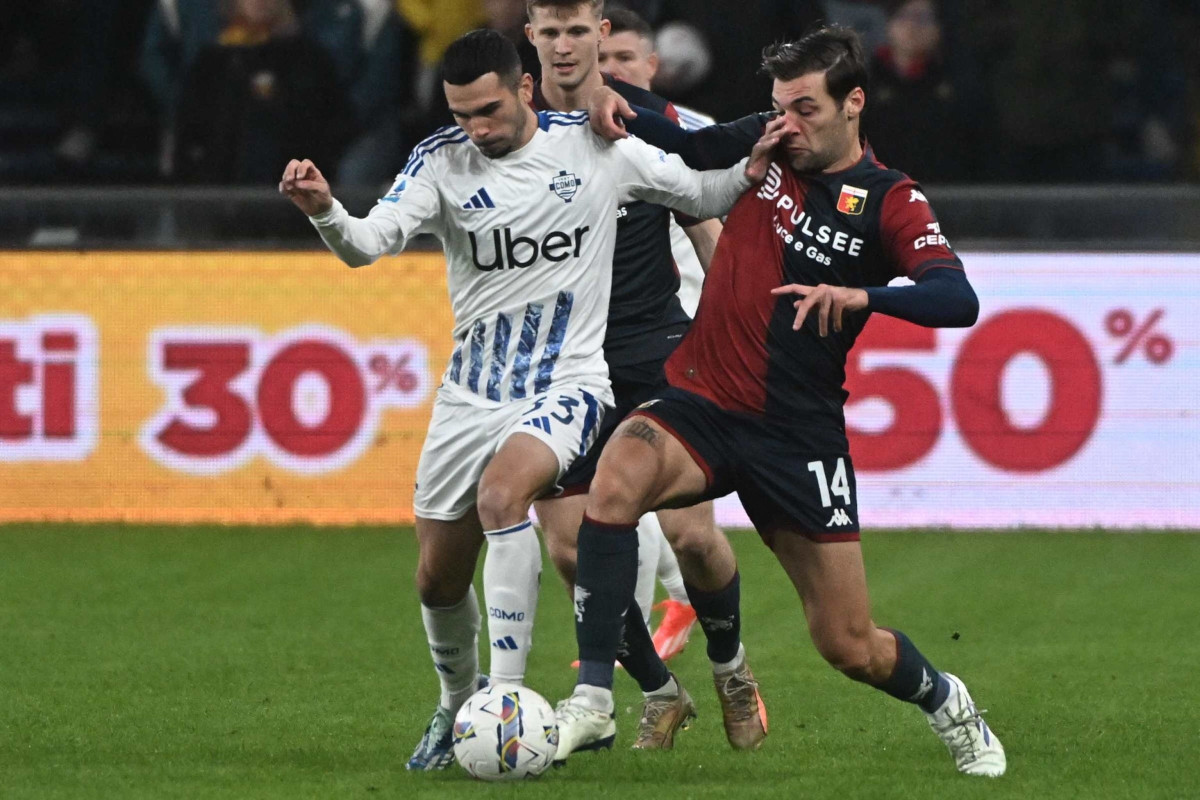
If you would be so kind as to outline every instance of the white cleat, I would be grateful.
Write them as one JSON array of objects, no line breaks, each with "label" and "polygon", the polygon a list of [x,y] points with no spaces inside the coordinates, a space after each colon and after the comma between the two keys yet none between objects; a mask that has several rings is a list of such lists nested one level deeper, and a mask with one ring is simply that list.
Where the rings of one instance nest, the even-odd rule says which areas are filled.
[{"label": "white cleat", "polygon": [[966,687],[960,679],[944,671],[942,675],[951,683],[951,689],[945,702],[932,713],[926,712],[926,716],[932,729],[947,746],[960,772],[970,775],[993,777],[1003,776],[1007,767],[1004,747],[982,718],[983,711],[977,709]]},{"label": "white cleat", "polygon": [[583,698],[576,694],[557,704],[555,711],[559,737],[557,752],[554,761],[555,766],[562,766],[571,753],[586,750],[611,749],[615,740],[616,726],[612,714],[596,710],[585,704]]}]

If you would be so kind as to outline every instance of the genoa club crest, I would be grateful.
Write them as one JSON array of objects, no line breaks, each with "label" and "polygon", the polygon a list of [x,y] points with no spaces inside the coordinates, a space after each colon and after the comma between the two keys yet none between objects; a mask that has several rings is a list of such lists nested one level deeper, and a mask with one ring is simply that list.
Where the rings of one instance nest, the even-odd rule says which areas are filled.
[{"label": "genoa club crest", "polygon": [[578,187],[582,186],[582,181],[573,173],[569,173],[564,170],[560,170],[559,174],[554,177],[549,187],[555,194],[569,204],[577,191]]},{"label": "genoa club crest", "polygon": [[843,185],[837,204],[837,210],[844,214],[853,215],[862,215],[868,193],[866,190],[848,185]]}]

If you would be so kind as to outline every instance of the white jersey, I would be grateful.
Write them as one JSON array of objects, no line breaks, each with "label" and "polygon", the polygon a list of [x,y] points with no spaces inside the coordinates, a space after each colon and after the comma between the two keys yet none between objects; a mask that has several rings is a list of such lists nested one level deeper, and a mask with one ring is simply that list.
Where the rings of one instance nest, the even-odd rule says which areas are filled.
[{"label": "white jersey", "polygon": [[[680,289],[677,295],[686,313],[691,317],[695,316],[705,276],[705,272],[688,237],[672,216],[670,226],[672,254],[680,276]],[[687,130],[695,130],[716,124],[715,119],[694,110],[675,105],[681,127]]]},{"label": "white jersey", "polygon": [[340,204],[311,219],[330,249],[352,266],[370,263],[384,253],[398,254],[414,234],[431,233],[441,240],[446,255],[455,345],[442,385],[465,402],[489,407],[567,386],[591,386],[606,404],[613,403],[602,350],[608,313],[618,204],[636,199],[667,205],[702,218],[725,214],[749,184],[741,164],[724,171],[693,172],[678,158],[632,138],[611,143],[592,133],[586,113],[540,112],[538,129],[527,145],[500,158],[487,158],[459,127],[444,128],[417,146],[392,188],[363,219],[351,217]]}]

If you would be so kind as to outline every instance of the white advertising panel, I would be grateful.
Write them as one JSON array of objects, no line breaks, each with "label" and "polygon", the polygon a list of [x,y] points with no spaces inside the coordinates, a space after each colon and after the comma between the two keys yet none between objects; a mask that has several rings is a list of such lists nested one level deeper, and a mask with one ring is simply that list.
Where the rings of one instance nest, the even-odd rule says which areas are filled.
[{"label": "white advertising panel", "polygon": [[[861,524],[866,528],[943,525],[960,527],[1071,526],[1200,528],[1200,315],[1200,256],[1167,254],[967,254],[961,256],[982,304],[978,323],[970,329],[929,330],[875,315],[854,348],[847,372],[847,422],[856,472]],[[735,496],[718,501],[718,519],[724,526],[749,524]]]}]

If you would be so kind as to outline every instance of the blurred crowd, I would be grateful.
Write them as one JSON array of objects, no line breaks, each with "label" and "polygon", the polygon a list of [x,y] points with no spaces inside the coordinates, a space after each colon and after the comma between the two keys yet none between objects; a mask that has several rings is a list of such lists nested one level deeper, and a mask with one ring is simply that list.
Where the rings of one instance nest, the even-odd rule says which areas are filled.
[{"label": "blurred crowd", "polygon": [[[434,129],[448,123],[438,70],[441,55],[453,38],[475,27],[492,27],[514,37],[529,71],[538,75],[537,56],[524,37],[525,0],[39,0],[6,3],[0,11],[0,180],[8,184],[185,183],[273,185],[289,157],[308,157],[341,184],[384,185],[403,164],[408,149]],[[641,15],[654,29],[659,64],[653,88],[667,98],[726,121],[768,107],[770,85],[757,71],[759,52],[769,42],[796,37],[822,21],[846,24],[861,32],[872,68],[864,130],[881,160],[928,183],[1025,182],[1140,182],[1200,180],[1200,0],[756,0],[610,0]]]}]

